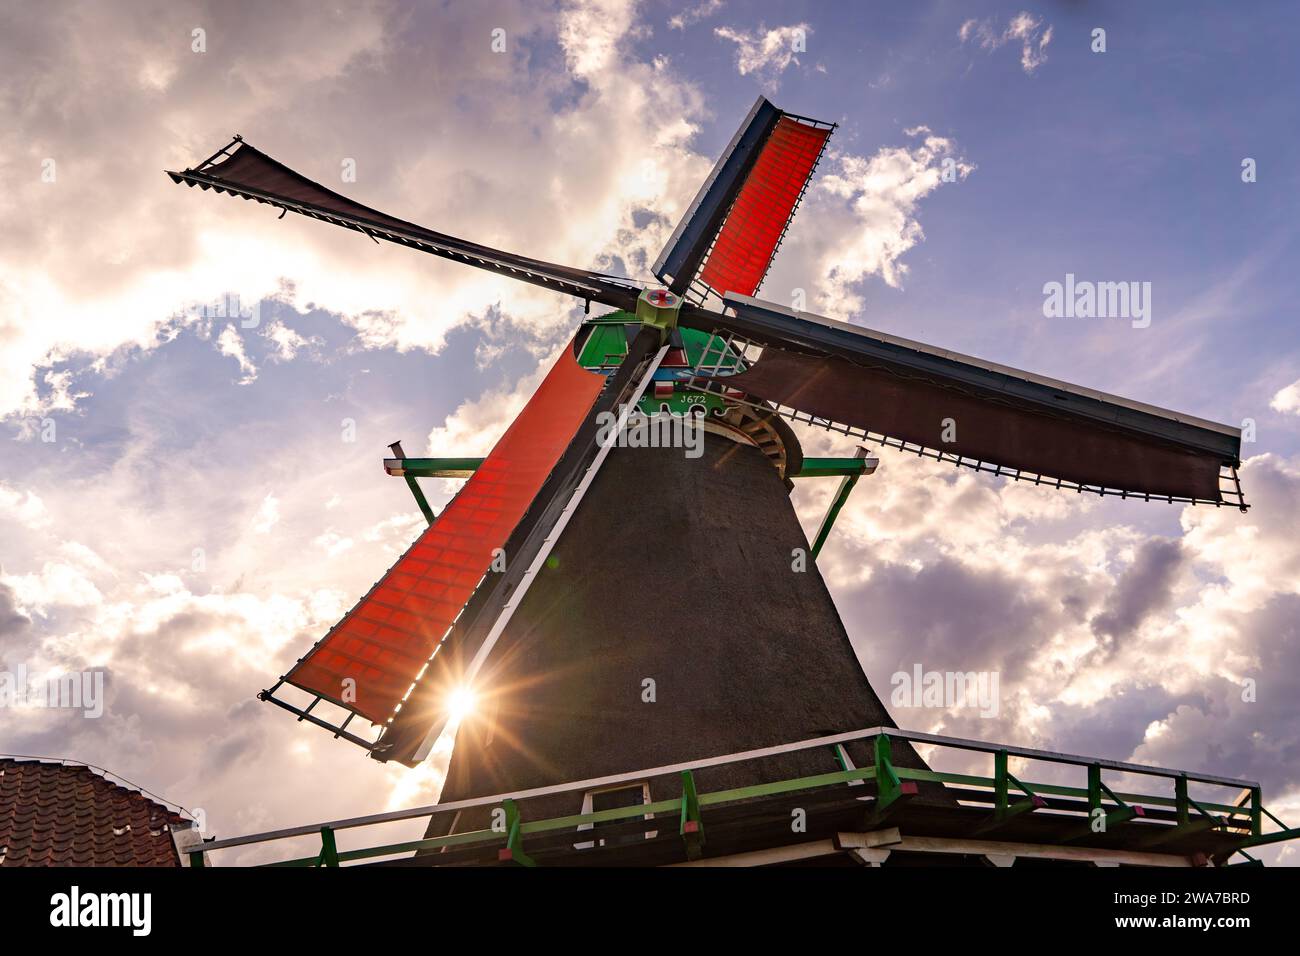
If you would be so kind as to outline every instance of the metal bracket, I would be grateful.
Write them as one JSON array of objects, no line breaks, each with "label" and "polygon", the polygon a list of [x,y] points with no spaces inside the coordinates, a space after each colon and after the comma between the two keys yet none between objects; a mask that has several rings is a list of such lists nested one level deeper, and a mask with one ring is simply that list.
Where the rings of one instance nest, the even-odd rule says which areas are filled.
[{"label": "metal bracket", "polygon": [[[404,478],[428,524],[433,524],[436,516],[412,474],[406,473]],[[398,459],[405,459],[400,440],[388,445]]]},{"label": "metal bracket", "polygon": [[918,793],[917,783],[910,781],[901,781],[892,764],[890,739],[887,734],[878,734],[873,741],[873,748],[875,763],[875,779],[877,787],[877,800],[867,819],[868,828],[881,823],[890,816],[897,805]]},{"label": "metal bracket", "polygon": [[521,836],[521,820],[517,805],[513,799],[507,798],[502,803],[506,816],[506,825],[507,833],[506,846],[498,851],[498,861],[503,862],[511,862],[528,867],[536,866],[535,861],[523,851]]},{"label": "metal bracket", "polygon": [[[1066,838],[1063,842],[1072,842],[1109,831],[1110,827],[1130,821],[1136,818],[1146,816],[1141,806],[1130,806],[1118,797],[1101,779],[1101,764],[1093,763],[1087,766],[1088,776],[1088,790],[1089,820],[1088,824],[1075,833]],[[1117,807],[1105,815],[1103,831],[1094,831],[1092,827],[1096,811],[1104,808],[1103,795],[1110,798]]]}]

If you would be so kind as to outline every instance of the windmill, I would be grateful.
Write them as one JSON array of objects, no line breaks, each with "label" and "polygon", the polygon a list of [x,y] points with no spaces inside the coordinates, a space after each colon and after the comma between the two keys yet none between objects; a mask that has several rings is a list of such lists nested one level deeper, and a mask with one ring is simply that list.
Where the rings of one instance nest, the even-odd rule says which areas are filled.
[{"label": "windmill", "polygon": [[[820,426],[879,446],[1066,492],[1246,508],[1239,482],[1240,430],[754,298],[825,150],[835,125],[779,110],[760,96],[653,265],[655,285],[537,260],[444,235],[364,206],[298,174],[237,137],[197,166],[168,174],[175,182],[249,199],[530,283],[614,310],[584,321],[524,408],[485,459],[412,459],[396,443],[385,468],[409,483],[431,524],[350,612],[261,697],[385,760],[415,765],[427,757],[467,687],[481,698],[475,716],[461,723],[443,799],[483,796],[745,750],[862,727],[895,726],[864,674],[817,567],[798,558],[820,546],[848,490],[876,459],[806,459],[787,420]],[[860,742],[827,755],[806,750],[773,757],[757,769],[710,768],[714,785],[732,785],[861,764],[873,756]],[[674,448],[613,447],[635,419],[663,413],[689,418],[704,433],[698,458]],[[792,478],[840,476],[836,502],[810,546],[788,500]],[[435,517],[415,481],[429,475],[468,477],[458,495]],[[587,794],[587,809],[652,799],[637,788]],[[923,769],[921,759],[905,744],[895,763]],[[379,728],[372,740],[351,727],[357,716]],[[557,799],[556,813],[579,810]]]}]

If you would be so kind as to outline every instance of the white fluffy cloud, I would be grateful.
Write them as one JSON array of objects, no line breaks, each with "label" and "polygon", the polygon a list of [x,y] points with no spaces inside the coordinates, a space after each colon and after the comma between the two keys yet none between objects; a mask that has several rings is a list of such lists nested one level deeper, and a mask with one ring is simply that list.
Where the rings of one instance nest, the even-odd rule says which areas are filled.
[{"label": "white fluffy cloud", "polygon": [[[303,220],[172,184],[161,170],[194,164],[236,130],[278,158],[372,205],[443,230],[573,265],[620,268],[642,278],[710,164],[686,147],[703,113],[701,96],[662,59],[643,62],[628,56],[627,44],[647,32],[625,0],[590,0],[551,7],[514,0],[442,9],[437,52],[412,49],[429,26],[381,0],[334,10],[299,2],[254,12],[197,2],[129,14],[79,2],[58,18],[33,16],[26,30],[10,32],[0,102],[25,104],[16,121],[0,131],[7,229],[0,251],[0,414],[38,415],[69,405],[75,383],[46,378],[67,356],[105,357],[124,347],[153,349],[177,323],[197,321],[185,310],[233,292],[248,304],[273,294],[298,305],[318,303],[346,314],[366,346],[441,349],[450,329],[499,315],[524,332],[547,337],[573,319],[573,303],[550,292]],[[567,72],[542,74],[531,59],[558,39]],[[235,332],[221,331],[217,345],[238,362],[241,381],[253,378]],[[191,51],[191,29],[206,24],[206,53]],[[491,51],[491,29],[507,29],[507,52]],[[356,160],[357,182],[339,182],[342,160]],[[307,123],[303,116],[349,116],[347,122]],[[55,159],[56,179],[41,181],[44,158]],[[146,64],[138,72],[120,70],[125,60]],[[280,340],[281,356],[302,345]]]},{"label": "white fluffy cloud", "polygon": [[1276,411],[1291,414],[1300,414],[1300,379],[1278,391],[1271,400],[1270,407]]},{"label": "white fluffy cloud", "polygon": [[39,528],[48,525],[50,518],[42,500],[30,491],[14,488],[0,483],[0,517],[11,519],[30,528]]},{"label": "white fluffy cloud", "polygon": [[[155,167],[188,165],[234,130],[325,182],[348,155],[359,160],[358,198],[431,225],[547,258],[644,274],[713,162],[690,147],[706,113],[701,96],[669,61],[634,56],[645,29],[631,4],[569,3],[558,10],[505,1],[453,7],[452,41],[434,57],[417,45],[436,42],[386,3],[359,4],[337,14],[314,5],[227,19],[223,6],[171,3],[157,17],[74,4],[58,29],[35,26],[0,85],[0,101],[30,106],[0,133],[0,166],[17,191],[0,194],[0,214],[19,225],[0,239],[0,411],[86,410],[82,432],[60,421],[59,444],[21,443],[31,478],[0,485],[0,625],[5,650],[43,667],[108,669],[111,701],[102,722],[30,715],[10,738],[33,751],[90,758],[208,811],[221,836],[431,801],[439,789],[446,754],[415,772],[380,765],[254,700],[370,585],[422,524],[402,484],[378,473],[382,444],[428,421],[400,413],[424,395],[376,398],[362,387],[368,368],[331,366],[352,347],[378,362],[444,346],[456,325],[518,332],[541,364],[465,402],[428,437],[432,454],[484,453],[528,396],[576,321],[570,305],[547,293],[248,204],[176,187]],[[885,690],[891,670],[912,660],[1002,670],[1007,703],[995,724],[969,724],[963,714],[895,714],[906,725],[1226,772],[1294,767],[1295,694],[1279,680],[1298,672],[1293,604],[1300,583],[1300,553],[1286,531],[1300,504],[1300,463],[1260,456],[1242,470],[1254,512],[1185,508],[1181,526],[1156,539],[1136,525],[1147,506],[1060,495],[883,452],[880,472],[860,485],[820,560],[873,682]],[[832,315],[860,312],[864,282],[901,286],[924,204],[943,182],[944,159],[960,180],[972,170],[953,141],[918,126],[905,143],[864,155],[831,154],[777,265]],[[168,319],[174,310],[231,291],[344,313],[349,329],[268,322],[254,331]],[[60,363],[79,353],[126,393],[90,395]],[[806,528],[820,520],[832,484],[808,482],[796,492]],[[419,91],[399,104],[404,123],[372,105],[395,88]],[[59,158],[57,182],[22,181],[46,154]],[[1051,32],[1012,24],[1008,30],[1041,54]],[[757,32],[753,73],[789,68],[780,43],[768,68]],[[339,443],[338,420],[355,414],[362,440]],[[190,52],[189,29],[208,23],[208,53]],[[1239,701],[1240,681],[1260,677],[1259,704]],[[489,27],[507,27],[508,53],[490,53]],[[842,452],[824,435],[808,435],[809,454]],[[140,347],[130,363],[110,361],[126,344]],[[12,211],[39,209],[44,231]],[[52,59],[68,63],[56,76],[34,66]],[[81,450],[76,470],[54,455]],[[37,90],[20,85],[31,75],[49,76]]]},{"label": "white fluffy cloud", "polygon": [[[905,708],[893,714],[904,727],[992,739],[1265,780],[1271,806],[1300,801],[1300,778],[1291,755],[1300,750],[1300,702],[1294,675],[1300,672],[1300,548],[1287,519],[1300,508],[1300,462],[1263,455],[1248,460],[1240,471],[1253,510],[1183,506],[1180,535],[1153,537],[1132,525],[1158,506],[1069,495],[974,475],[884,449],[880,471],[860,484],[819,559],[876,689],[888,688],[890,675],[919,663],[928,670],[992,670],[1001,673],[1001,712],[996,719],[981,719],[969,711]],[[810,482],[799,485],[799,508],[805,527],[816,527],[831,492]],[[827,454],[836,445],[805,430],[808,454]],[[1242,699],[1249,685],[1256,697]]]},{"label": "white fluffy cloud", "polygon": [[806,51],[807,38],[813,30],[806,22],[768,29],[761,26],[753,32],[730,27],[719,27],[714,30],[715,35],[736,44],[736,65],[741,76],[754,75],[769,92],[776,88],[780,75],[788,68],[799,63],[799,54]]},{"label": "white fluffy cloud", "polygon": [[893,288],[901,288],[908,271],[903,256],[925,238],[920,219],[921,203],[947,182],[960,182],[972,173],[976,166],[964,158],[955,142],[920,126],[904,131],[911,143],[882,147],[868,157],[831,150],[796,217],[762,295],[784,302],[789,288],[805,288],[809,309],[847,320],[862,312],[864,283],[874,276]]},{"label": "white fluffy cloud", "polygon": [[1005,28],[998,29],[994,21],[969,19],[961,25],[958,36],[962,42],[977,42],[984,50],[993,51],[1009,43],[1019,43],[1021,48],[1021,67],[1025,73],[1031,74],[1048,59],[1046,51],[1052,39],[1053,29],[1049,24],[1044,30],[1042,19],[1022,10],[1010,19]]}]

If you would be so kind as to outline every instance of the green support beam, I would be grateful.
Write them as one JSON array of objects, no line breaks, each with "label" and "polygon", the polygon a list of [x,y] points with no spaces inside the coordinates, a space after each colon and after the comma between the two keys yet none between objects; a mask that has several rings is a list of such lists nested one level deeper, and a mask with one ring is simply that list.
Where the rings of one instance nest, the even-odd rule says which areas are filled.
[{"label": "green support beam", "polygon": [[[843,476],[827,513],[823,519],[812,545],[811,554],[815,561],[824,544],[838,515],[862,473],[867,473],[867,452],[865,448],[859,447],[853,461],[862,461],[861,467],[855,471],[839,471]],[[816,469],[821,463],[838,461],[837,459],[811,459]],[[800,471],[800,476],[808,476],[808,461],[806,461],[804,469]],[[836,473],[827,471],[826,474]]]},{"label": "green support beam", "polygon": [[413,458],[400,457],[384,460],[384,466],[387,473],[392,476],[409,477],[468,478],[482,465],[484,459],[471,457],[436,458]]},{"label": "green support beam", "polygon": [[868,462],[864,455],[850,458],[834,457],[805,457],[800,470],[789,477],[797,478],[848,476],[859,476],[866,473]]},{"label": "green support beam", "polygon": [[435,520],[436,515],[429,504],[422,491],[413,477],[406,476],[405,480],[428,524],[432,525]]},{"label": "green support beam", "polygon": [[[409,458],[401,451],[401,442],[390,445],[397,457],[384,460],[385,471],[391,476],[404,478],[427,522],[432,524],[436,516],[416,481],[417,478],[468,478],[483,464],[484,458],[468,457]],[[807,478],[841,476],[842,480],[830,510],[823,522],[812,548],[812,555],[815,560],[848,496],[860,476],[871,473],[865,449],[859,449],[859,455],[849,458],[816,457],[804,459],[801,470],[790,477]]]},{"label": "green support beam", "polygon": [[[403,470],[394,471],[389,469],[389,462],[394,459],[385,460],[385,467],[389,474],[397,474],[403,476],[427,523],[432,525],[436,516],[415,479],[414,475]],[[399,461],[406,460],[400,440],[389,445]]]}]

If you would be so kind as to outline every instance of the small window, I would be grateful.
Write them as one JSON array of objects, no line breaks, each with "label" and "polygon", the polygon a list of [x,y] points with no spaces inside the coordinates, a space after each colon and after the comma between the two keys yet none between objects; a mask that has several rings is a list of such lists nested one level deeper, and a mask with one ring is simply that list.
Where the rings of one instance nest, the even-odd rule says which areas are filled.
[{"label": "small window", "polygon": [[[618,808],[624,808],[646,805],[651,802],[648,781],[585,792],[581,813],[585,814]],[[657,831],[648,831],[641,838],[634,834],[622,834],[598,841],[601,846],[611,843],[621,843],[640,838],[651,839],[657,836]],[[578,830],[598,830],[624,824],[626,820],[580,824]],[[575,844],[576,849],[590,848],[598,844],[596,840]],[[645,820],[653,819],[653,814],[645,814]]]}]

